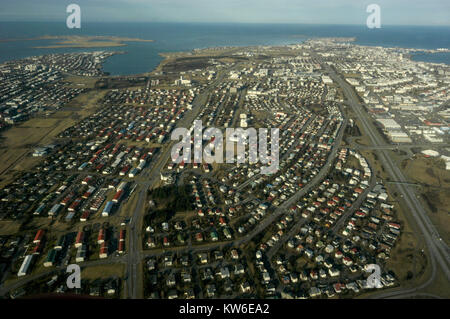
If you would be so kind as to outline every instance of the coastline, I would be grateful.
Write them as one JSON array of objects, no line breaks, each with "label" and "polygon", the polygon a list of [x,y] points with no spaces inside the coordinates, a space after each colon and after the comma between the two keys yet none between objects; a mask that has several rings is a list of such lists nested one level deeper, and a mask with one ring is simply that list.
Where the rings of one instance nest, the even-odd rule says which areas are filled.
[{"label": "coastline", "polygon": [[[94,36],[64,35],[43,35],[45,36],[33,37],[22,39],[15,38],[11,39],[0,39],[0,42],[15,42],[39,40],[53,40],[54,42],[47,45],[37,45],[31,48],[38,50],[50,50],[54,49],[55,51],[43,52],[37,55],[52,53],[58,53],[58,50],[65,49],[69,52],[73,49],[100,49],[117,48],[129,46],[129,58],[114,59],[111,63],[106,62],[104,65],[105,72],[113,76],[121,76],[141,74],[147,74],[156,70],[165,59],[180,56],[191,56],[205,50],[212,52],[217,49],[250,47],[261,46],[280,46],[279,44],[264,44],[257,45],[250,43],[247,45],[219,45],[203,46],[199,45],[198,48],[194,48],[188,44],[183,43],[170,48],[170,51],[165,51],[164,44],[160,45],[143,48],[139,43],[151,43],[156,41],[134,37],[104,36],[98,35]],[[402,51],[406,54],[411,61],[418,62],[450,65],[450,48],[445,48],[425,49],[410,47],[396,47],[392,45],[388,45],[357,43],[364,40],[359,37],[349,37],[309,36],[302,39],[298,39],[298,43],[290,43],[293,44],[299,44],[309,40],[326,39],[332,39],[345,42],[350,45],[355,45],[371,47],[376,46]],[[32,52],[25,51],[28,57],[33,56]],[[128,63],[133,64],[129,71],[127,67]],[[290,45],[288,42],[281,46]],[[159,44],[164,42],[156,40]],[[135,42],[133,44],[123,42]],[[429,55],[436,54],[436,57]]]},{"label": "coastline", "polygon": [[[162,52],[157,54],[163,58],[151,71],[135,74],[130,74],[129,76],[145,75],[161,71],[164,64],[166,64],[172,60],[179,58],[194,56],[200,56],[210,51],[216,51],[231,50],[256,47],[252,45],[247,46],[221,46],[205,48],[196,48],[188,51]],[[415,63],[425,63],[441,65],[450,65],[450,63],[440,62],[426,61],[416,58],[419,56],[429,56],[435,54],[450,54],[450,49],[445,48],[435,49],[434,50],[428,49],[404,48],[400,48],[388,46],[384,47],[384,49],[399,50],[404,51],[407,59]],[[355,43],[358,39],[355,37],[309,37],[298,43],[298,44],[310,41],[311,40],[323,40],[346,43],[353,46],[368,47],[373,47],[370,45],[364,45]],[[280,47],[275,45],[270,45],[267,47]],[[297,44],[288,44],[283,46],[288,46]]]}]

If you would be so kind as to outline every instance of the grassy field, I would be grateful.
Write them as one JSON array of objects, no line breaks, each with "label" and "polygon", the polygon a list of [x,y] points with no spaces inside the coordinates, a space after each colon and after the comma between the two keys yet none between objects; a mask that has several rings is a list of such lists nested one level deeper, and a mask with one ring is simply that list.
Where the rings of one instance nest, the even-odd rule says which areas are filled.
[{"label": "grassy field", "polygon": [[[355,142],[361,145],[367,146],[372,144],[371,143],[370,140],[368,136],[363,134],[363,135],[354,140],[356,141]],[[361,123],[359,119],[355,118],[354,120],[356,125],[359,127],[360,132],[362,132],[361,127],[362,127]]]},{"label": "grassy field", "polygon": [[14,177],[15,172],[29,169],[42,159],[30,157],[32,150],[39,145],[45,145],[54,142],[55,138],[58,134],[76,123],[83,118],[88,116],[96,109],[98,100],[106,94],[106,91],[92,90],[77,97],[65,106],[48,117],[37,117],[15,126],[1,134],[0,159],[0,187],[4,186],[11,181]]},{"label": "grassy field", "polygon": [[81,270],[81,278],[84,279],[90,279],[92,280],[100,278],[104,279],[112,277],[122,277],[124,273],[125,267],[124,269],[124,265],[119,264],[116,264],[112,265],[105,265],[97,266],[83,267]]},{"label": "grassy field", "polygon": [[435,158],[426,158],[420,155],[413,159],[404,161],[402,167],[407,176],[410,181],[421,184],[420,193],[426,208],[428,208],[429,215],[438,230],[440,234],[448,245],[450,242],[450,213],[449,209],[450,205],[450,171],[445,170],[443,162]]},{"label": "grassy field", "polygon": [[448,280],[446,276],[441,272],[437,272],[436,277],[432,284],[424,289],[424,292],[440,296],[440,297],[448,299],[450,298],[450,292]]},{"label": "grassy field", "polygon": [[4,236],[7,235],[14,235],[18,233],[20,227],[20,223],[18,223],[14,221],[10,221],[4,220],[5,221],[0,221],[0,235]]},{"label": "grassy field", "polygon": [[413,282],[420,282],[423,278],[423,276],[427,270],[428,262],[426,257],[422,250],[424,247],[423,243],[419,242],[415,233],[405,219],[404,214],[401,208],[397,208],[397,215],[402,226],[402,235],[399,239],[396,245],[391,252],[391,256],[386,263],[387,270],[392,270],[395,274],[401,285],[409,284]]},{"label": "grassy field", "polygon": [[29,168],[36,163],[36,159],[29,158],[25,161],[27,155],[36,145],[51,143],[54,136],[67,127],[63,120],[49,118],[45,119],[38,118],[40,119],[32,119],[7,131],[2,134],[3,141],[2,146],[2,151],[0,157],[2,159],[0,163],[0,175],[2,179],[8,179],[3,175],[10,175],[13,170],[21,170]]},{"label": "grassy field", "polygon": [[99,78],[97,77],[88,77],[72,75],[70,75],[65,78],[65,81],[71,86],[77,88],[93,88],[95,87],[95,83],[97,82]]}]

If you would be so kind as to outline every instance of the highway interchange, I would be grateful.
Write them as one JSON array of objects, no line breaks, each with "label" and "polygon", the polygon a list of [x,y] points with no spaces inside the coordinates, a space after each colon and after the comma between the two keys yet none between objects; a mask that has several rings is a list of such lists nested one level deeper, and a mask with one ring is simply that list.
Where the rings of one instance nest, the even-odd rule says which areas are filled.
[{"label": "highway interchange", "polygon": [[332,67],[327,64],[322,63],[330,76],[342,89],[344,94],[347,99],[349,104],[362,124],[364,132],[369,136],[372,145],[376,150],[382,164],[391,177],[396,181],[404,182],[405,184],[395,184],[402,198],[403,206],[409,208],[404,210],[407,218],[410,222],[414,222],[422,235],[429,253],[429,258],[431,262],[432,272],[430,278],[424,283],[417,287],[406,289],[397,289],[394,291],[385,291],[373,295],[373,298],[384,298],[406,296],[411,296],[418,293],[422,289],[429,286],[435,280],[437,272],[437,265],[448,280],[450,280],[449,261],[449,248],[442,240],[416,195],[413,188],[406,184],[406,179],[401,171],[389,155],[387,146],[370,120],[368,115],[363,109],[359,102],[355,92],[346,81],[341,78]]},{"label": "highway interchange", "polygon": [[[331,67],[325,63],[321,63],[331,78],[343,91],[348,103],[361,123],[363,132],[369,137],[371,145],[356,147],[362,149],[368,149],[377,153],[381,163],[393,180],[400,182],[395,185],[402,199],[402,205],[407,208],[404,212],[413,229],[417,231],[423,239],[427,250],[431,268],[430,277],[415,287],[399,287],[370,294],[370,298],[401,298],[424,297],[439,298],[435,294],[431,294],[424,290],[435,282],[439,271],[450,281],[449,258],[449,249],[440,236],[427,214],[426,210],[418,199],[414,190],[389,154],[389,150],[398,149],[400,147],[386,144],[372,123],[369,116],[360,103],[354,89]],[[132,299],[143,298],[143,268],[142,264],[146,257],[160,255],[165,250],[143,251],[142,242],[142,233],[147,190],[159,180],[159,175],[170,156],[172,142],[169,146],[165,148],[143,173],[144,182],[139,183],[137,193],[137,204],[132,213],[132,217],[128,226],[128,241],[127,254],[119,257],[111,257],[106,260],[90,261],[79,264],[83,266],[109,265],[120,263],[126,265],[125,282],[125,297]],[[340,145],[348,119],[344,118],[334,145],[326,163],[319,172],[310,182],[281,205],[270,215],[260,222],[256,228],[245,236],[233,241],[220,243],[199,245],[194,248],[189,246],[170,250],[180,252],[201,250],[207,248],[226,246],[233,246],[237,247],[248,242],[263,231],[285,212],[285,210],[319,183],[329,171]],[[196,97],[193,104],[193,109],[176,125],[180,127],[189,127],[200,111],[212,89],[221,81],[229,68],[220,72],[218,76],[203,93]],[[52,273],[54,269],[17,280],[13,284],[0,287],[0,296],[27,283]],[[300,221],[283,239],[270,249],[268,255],[272,256],[296,231],[302,225]],[[336,231],[354,210],[350,209],[332,229]],[[242,189],[259,176],[254,176],[239,186],[238,190]],[[353,206],[357,207],[367,194],[368,189]],[[377,181],[371,179],[371,187]],[[65,266],[61,266],[56,269],[63,270]]]}]

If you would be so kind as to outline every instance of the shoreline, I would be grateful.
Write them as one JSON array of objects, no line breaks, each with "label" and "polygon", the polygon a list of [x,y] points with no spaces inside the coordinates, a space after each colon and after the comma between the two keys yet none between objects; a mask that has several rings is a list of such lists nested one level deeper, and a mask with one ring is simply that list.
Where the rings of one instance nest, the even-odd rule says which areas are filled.
[{"label": "shoreline", "polygon": [[[242,46],[236,45],[238,46],[222,46],[202,48],[197,48],[187,51],[159,52],[158,55],[163,58],[152,70],[140,73],[121,75],[108,75],[111,76],[137,76],[148,75],[159,70],[163,65],[165,63],[171,59],[193,56],[200,54],[204,51],[217,51],[229,49],[236,49],[258,47],[254,45]],[[421,55],[425,56],[428,55],[450,53],[450,49],[444,48],[429,50],[431,49],[404,48],[387,46],[383,49],[401,50],[405,52],[407,58],[411,61],[417,63],[425,63],[441,65],[450,65],[450,63],[440,62],[433,62],[415,59],[413,58]],[[364,45],[355,43],[358,39],[355,37],[309,37],[298,43],[282,45],[283,47],[300,44],[312,40],[316,40],[320,39],[325,40],[331,40],[337,42],[347,43],[350,45],[364,47],[372,47],[377,45]],[[280,47],[279,45],[259,45],[265,47]]]},{"label": "shoreline", "polygon": [[[121,42],[155,42],[155,40],[125,37],[109,36],[56,36],[46,35],[40,37],[24,39],[0,39],[0,42],[17,41],[48,40],[64,40],[50,45],[31,47],[35,49],[81,49],[79,48],[94,49],[96,48],[103,49],[128,46],[128,44]],[[364,47],[372,47],[378,45],[360,44],[356,43],[359,39],[356,37],[313,37],[304,38],[300,42],[281,45],[246,45],[224,46],[215,46],[192,49],[185,51],[158,52],[157,55],[162,58],[154,67],[146,71],[134,73],[118,74],[114,74],[114,71],[103,71],[110,76],[136,76],[150,74],[158,70],[165,61],[180,57],[194,56],[204,51],[221,51],[227,49],[233,49],[249,47],[281,47],[299,44],[313,40],[326,40],[345,43],[352,45]],[[450,53],[450,49],[446,48],[427,49],[385,46],[381,46],[386,49],[403,51],[409,60],[418,63],[427,63],[439,65],[450,65],[450,61],[446,62],[435,62],[419,58],[437,54],[446,54]],[[103,38],[110,41],[103,41],[89,42],[95,40],[102,40]]]}]

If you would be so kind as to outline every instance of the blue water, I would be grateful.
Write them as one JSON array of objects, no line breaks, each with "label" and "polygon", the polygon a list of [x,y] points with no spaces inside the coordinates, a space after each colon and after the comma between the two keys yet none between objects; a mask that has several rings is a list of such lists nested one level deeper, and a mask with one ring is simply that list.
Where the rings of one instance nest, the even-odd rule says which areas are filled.
[{"label": "blue water", "polygon": [[[18,39],[31,38],[47,35],[99,35],[140,38],[156,40],[150,43],[140,42],[128,42],[126,47],[109,48],[77,49],[64,48],[58,49],[37,49],[32,47],[42,45],[50,45],[54,41],[44,40],[0,42],[0,62],[32,56],[53,53],[102,50],[117,51],[127,51],[125,55],[116,55],[108,59],[104,65],[104,70],[113,75],[121,75],[136,74],[150,71],[156,67],[163,58],[158,53],[178,51],[188,51],[197,48],[224,46],[279,45],[298,43],[312,37],[356,37],[356,44],[389,47],[417,48],[424,49],[450,48],[450,27],[438,27],[384,26],[380,29],[369,29],[365,26],[278,24],[212,24],[190,23],[83,23],[81,29],[67,29],[65,21],[60,23],[54,22],[0,22],[0,39]],[[450,53],[426,54],[414,54],[413,59],[420,61],[450,64]]]}]

